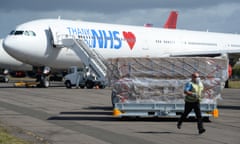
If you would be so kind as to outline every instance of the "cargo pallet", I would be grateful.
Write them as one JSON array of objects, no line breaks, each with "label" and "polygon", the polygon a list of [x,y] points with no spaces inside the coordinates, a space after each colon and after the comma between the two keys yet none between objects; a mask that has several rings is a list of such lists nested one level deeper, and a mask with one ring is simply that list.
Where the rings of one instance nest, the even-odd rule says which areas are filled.
[{"label": "cargo pallet", "polygon": [[[183,113],[184,109],[184,103],[178,103],[172,104],[174,103],[169,104],[165,103],[115,103],[114,106],[113,115],[116,117],[162,117],[178,117]],[[214,118],[218,117],[217,103],[201,103],[200,106],[202,113],[202,117],[204,117],[208,118],[213,116]],[[187,116],[190,117],[194,117],[195,115],[194,111],[193,111]]]}]

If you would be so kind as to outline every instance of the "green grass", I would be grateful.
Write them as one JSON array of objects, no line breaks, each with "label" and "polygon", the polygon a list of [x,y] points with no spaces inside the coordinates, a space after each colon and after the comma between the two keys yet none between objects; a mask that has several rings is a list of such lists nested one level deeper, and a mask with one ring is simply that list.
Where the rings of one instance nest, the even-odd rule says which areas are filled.
[{"label": "green grass", "polygon": [[0,144],[31,144],[21,139],[11,135],[6,129],[0,126]]},{"label": "green grass", "polygon": [[240,88],[240,81],[229,81],[229,88]]}]

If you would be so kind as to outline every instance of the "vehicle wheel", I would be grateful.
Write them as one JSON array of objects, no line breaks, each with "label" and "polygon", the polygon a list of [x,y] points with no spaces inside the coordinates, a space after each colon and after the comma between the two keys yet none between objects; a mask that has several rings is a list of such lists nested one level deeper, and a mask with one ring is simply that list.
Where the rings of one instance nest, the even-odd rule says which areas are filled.
[{"label": "vehicle wheel", "polygon": [[86,82],[86,86],[88,89],[92,89],[94,87],[94,83],[92,81],[88,81]]},{"label": "vehicle wheel", "polygon": [[65,84],[66,88],[72,88],[71,82],[70,81],[66,81]]}]

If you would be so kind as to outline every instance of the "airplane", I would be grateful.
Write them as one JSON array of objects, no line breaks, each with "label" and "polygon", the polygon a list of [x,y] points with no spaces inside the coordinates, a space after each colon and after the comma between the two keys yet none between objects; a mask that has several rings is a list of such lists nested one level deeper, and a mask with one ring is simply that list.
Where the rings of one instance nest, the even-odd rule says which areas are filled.
[{"label": "airplane", "polygon": [[[31,75],[31,77],[34,77],[36,75],[36,71],[38,71],[38,69],[28,64],[25,64],[20,61],[17,60],[11,56],[6,52],[5,51],[2,46],[3,39],[0,39],[0,61],[0,67],[2,75],[0,77],[1,78],[0,81],[8,82],[8,77],[6,76],[10,74],[13,77],[23,77]],[[173,29],[176,28],[177,18],[177,11],[171,11],[168,18],[163,27],[165,28],[169,28]],[[61,79],[58,74],[58,76],[55,75],[50,78],[52,80],[56,80],[56,79],[60,80]],[[150,25],[144,24],[148,27]],[[64,72],[63,75],[65,74]],[[56,70],[55,71],[56,73]]]},{"label": "airplane", "polygon": [[42,19],[38,20],[35,20],[21,24],[6,37],[3,43],[4,49],[12,56],[21,61],[35,66],[56,68],[60,69],[72,66],[82,66],[81,59],[71,48],[62,43],[64,38],[74,38],[83,40],[88,47],[96,51],[106,59],[120,57],[118,58],[129,57],[160,57],[183,56],[227,56],[230,61],[230,64],[234,64],[240,58],[240,35],[236,34],[196,31],[160,28],[153,27],[147,28],[143,26],[136,26],[100,23],[83,21],[79,21],[59,19]]},{"label": "airplane", "polygon": [[25,76],[25,72],[24,74],[23,71],[28,71],[32,70],[32,66],[28,64],[24,64],[23,62],[17,60],[8,54],[4,49],[2,45],[3,41],[3,39],[0,39],[0,59],[1,75],[1,81],[4,82],[8,82],[9,79],[8,79],[7,75],[9,74],[13,77],[20,77]]}]

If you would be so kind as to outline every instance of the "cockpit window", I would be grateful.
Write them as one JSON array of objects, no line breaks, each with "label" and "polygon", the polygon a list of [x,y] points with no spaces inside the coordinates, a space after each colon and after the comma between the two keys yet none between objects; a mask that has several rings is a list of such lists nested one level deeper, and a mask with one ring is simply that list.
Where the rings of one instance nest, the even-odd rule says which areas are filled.
[{"label": "cockpit window", "polygon": [[15,31],[14,30],[10,32],[10,35],[14,35]]},{"label": "cockpit window", "polygon": [[35,32],[31,31],[28,31],[30,37],[31,36],[36,36]]},{"label": "cockpit window", "polygon": [[29,36],[29,32],[28,31],[24,31],[24,33],[23,34],[27,36]]},{"label": "cockpit window", "polygon": [[21,30],[14,31],[14,30],[10,32],[10,35],[19,35],[32,36],[36,36],[36,33],[33,31],[19,31]]},{"label": "cockpit window", "polygon": [[22,35],[24,31],[15,31],[14,35]]}]

